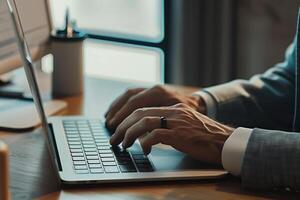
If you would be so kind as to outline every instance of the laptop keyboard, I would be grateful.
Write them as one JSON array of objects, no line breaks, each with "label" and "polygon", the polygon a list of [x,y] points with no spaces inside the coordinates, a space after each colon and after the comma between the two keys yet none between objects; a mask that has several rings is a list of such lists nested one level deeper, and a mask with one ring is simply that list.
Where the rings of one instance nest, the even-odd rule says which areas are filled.
[{"label": "laptop keyboard", "polygon": [[118,146],[112,147],[109,142],[109,136],[103,124],[100,120],[64,120],[63,124],[73,162],[75,173],[80,174],[92,174],[115,173],[126,173],[149,172],[154,171],[153,166],[147,156],[143,154],[142,150],[132,152],[125,150]]}]

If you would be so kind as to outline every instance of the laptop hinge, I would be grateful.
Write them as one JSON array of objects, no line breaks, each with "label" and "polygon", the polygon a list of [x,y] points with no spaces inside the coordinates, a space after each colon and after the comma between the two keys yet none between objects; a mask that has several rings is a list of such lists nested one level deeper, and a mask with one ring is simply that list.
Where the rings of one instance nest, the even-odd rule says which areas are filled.
[{"label": "laptop hinge", "polygon": [[49,128],[49,137],[48,135],[49,140],[49,144],[50,148],[54,154],[54,160],[57,167],[59,171],[62,171],[62,167],[60,157],[58,152],[57,145],[54,135],[53,129],[53,125],[50,123],[48,124]]}]

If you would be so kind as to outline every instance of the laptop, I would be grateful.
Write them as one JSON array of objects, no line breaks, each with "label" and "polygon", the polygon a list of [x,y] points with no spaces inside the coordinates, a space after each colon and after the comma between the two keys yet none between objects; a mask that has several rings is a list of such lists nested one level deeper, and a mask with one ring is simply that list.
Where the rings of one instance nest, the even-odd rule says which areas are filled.
[{"label": "laptop", "polygon": [[93,184],[123,182],[167,181],[172,180],[203,179],[214,179],[221,178],[227,175],[226,171],[207,165],[195,160],[180,152],[168,146],[158,145],[152,148],[152,152],[147,156],[143,154],[140,144],[137,140],[132,147],[125,150],[118,146],[112,147],[109,143],[110,134],[102,120],[98,119],[89,119],[85,117],[77,116],[68,116],[54,117],[47,119],[38,87],[31,58],[19,18],[17,8],[11,6],[10,0],[7,0],[8,5],[13,23],[20,54],[23,62],[26,75],[42,125],[42,127],[47,139],[51,157],[56,168],[59,179],[62,183],[71,185],[82,184]]}]

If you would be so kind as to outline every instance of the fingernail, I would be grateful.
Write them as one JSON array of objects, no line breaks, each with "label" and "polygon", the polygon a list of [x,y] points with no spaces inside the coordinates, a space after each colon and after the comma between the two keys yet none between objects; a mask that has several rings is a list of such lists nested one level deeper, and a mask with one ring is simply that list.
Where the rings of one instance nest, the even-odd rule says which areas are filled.
[{"label": "fingernail", "polygon": [[114,118],[108,121],[108,124],[110,127],[113,126],[113,125],[115,122]]},{"label": "fingernail", "polygon": [[150,153],[149,150],[144,150],[144,154],[147,155]]},{"label": "fingernail", "polygon": [[115,141],[114,137],[112,135],[109,141],[111,145],[113,145]]},{"label": "fingernail", "polygon": [[128,145],[126,141],[123,141],[122,143],[122,147],[125,149],[127,149]]}]

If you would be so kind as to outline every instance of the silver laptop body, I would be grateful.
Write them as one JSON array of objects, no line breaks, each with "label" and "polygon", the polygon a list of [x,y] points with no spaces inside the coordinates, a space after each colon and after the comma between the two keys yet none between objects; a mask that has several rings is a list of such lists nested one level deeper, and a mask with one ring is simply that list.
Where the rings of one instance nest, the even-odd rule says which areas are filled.
[{"label": "silver laptop body", "polygon": [[214,179],[224,177],[228,173],[221,169],[216,169],[205,165],[168,146],[160,145],[153,147],[150,156],[143,155],[141,148],[137,140],[131,148],[124,150],[119,147],[111,147],[108,141],[109,133],[100,119],[88,119],[84,117],[76,116],[71,116],[53,117],[48,120],[45,114],[35,75],[30,53],[25,38],[19,18],[17,8],[11,4],[10,0],[7,1],[14,27],[20,55],[22,59],[27,78],[42,125],[44,131],[48,142],[51,156],[58,173],[59,179],[66,184],[78,184],[97,183],[120,182],[155,181],[198,179]]}]

